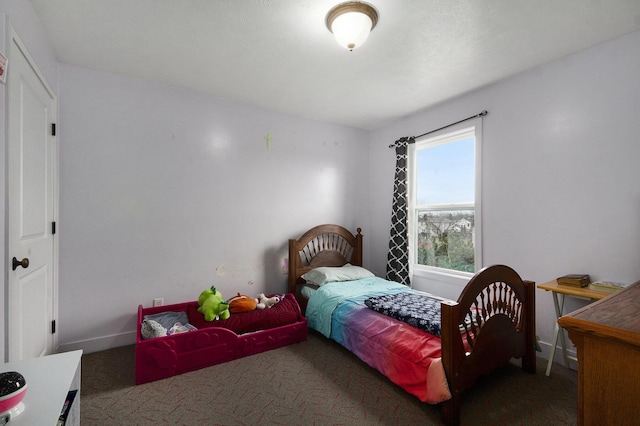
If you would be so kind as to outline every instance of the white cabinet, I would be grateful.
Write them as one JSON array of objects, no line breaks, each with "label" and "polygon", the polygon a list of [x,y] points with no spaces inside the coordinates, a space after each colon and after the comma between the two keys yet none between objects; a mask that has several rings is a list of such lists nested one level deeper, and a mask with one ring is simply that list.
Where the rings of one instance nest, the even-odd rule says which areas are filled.
[{"label": "white cabinet", "polygon": [[80,425],[80,383],[82,350],[56,354],[48,356],[3,364],[1,371],[17,371],[26,379],[27,389],[23,402],[25,406],[24,412],[16,417],[11,419],[9,424],[13,426],[28,425],[56,426],[59,417],[69,391],[74,390],[78,391],[68,416],[66,425]]}]

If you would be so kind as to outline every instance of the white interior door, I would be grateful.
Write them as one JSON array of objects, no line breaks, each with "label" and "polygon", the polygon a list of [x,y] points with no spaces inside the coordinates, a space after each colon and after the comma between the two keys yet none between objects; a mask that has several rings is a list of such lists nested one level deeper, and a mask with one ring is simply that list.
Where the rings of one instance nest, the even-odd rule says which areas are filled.
[{"label": "white interior door", "polygon": [[8,165],[7,169],[8,191],[8,259],[7,329],[9,362],[46,355],[54,351],[55,339],[52,328],[56,308],[57,288],[55,280],[57,255],[52,225],[55,219],[57,173],[56,168],[56,147],[52,129],[56,114],[56,98],[37,69],[17,35],[12,30],[8,64]]}]

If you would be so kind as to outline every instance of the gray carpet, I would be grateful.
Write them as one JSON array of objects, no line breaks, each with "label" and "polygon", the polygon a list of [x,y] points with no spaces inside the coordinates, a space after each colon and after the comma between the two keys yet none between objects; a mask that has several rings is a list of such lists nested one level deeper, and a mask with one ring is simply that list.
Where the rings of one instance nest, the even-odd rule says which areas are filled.
[{"label": "gray carpet", "polygon": [[[338,345],[312,332],[307,341],[174,377],[138,386],[134,385],[134,346],[127,346],[85,355],[82,359],[81,422],[82,426],[101,425],[333,425],[441,425],[439,407],[422,403],[402,390]],[[538,374],[532,375],[522,372],[519,367],[509,366],[480,381],[463,397],[461,417],[462,425],[576,425],[577,373],[556,364],[549,378],[544,375],[545,360],[538,359]]]}]

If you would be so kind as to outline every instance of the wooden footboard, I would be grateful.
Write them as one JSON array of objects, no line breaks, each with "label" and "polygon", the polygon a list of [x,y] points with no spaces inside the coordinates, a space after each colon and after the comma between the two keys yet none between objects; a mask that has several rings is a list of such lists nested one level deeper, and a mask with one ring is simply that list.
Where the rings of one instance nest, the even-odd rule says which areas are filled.
[{"label": "wooden footboard", "polygon": [[450,400],[442,403],[442,411],[443,421],[448,425],[457,425],[460,421],[460,397],[480,376],[489,374],[498,368],[507,364],[511,358],[522,358],[522,369],[530,373],[536,372],[535,342],[535,287],[532,281],[523,281],[513,269],[503,265],[494,265],[481,270],[469,282],[458,299],[457,303],[443,303],[441,312],[442,318],[442,359],[452,396]]}]

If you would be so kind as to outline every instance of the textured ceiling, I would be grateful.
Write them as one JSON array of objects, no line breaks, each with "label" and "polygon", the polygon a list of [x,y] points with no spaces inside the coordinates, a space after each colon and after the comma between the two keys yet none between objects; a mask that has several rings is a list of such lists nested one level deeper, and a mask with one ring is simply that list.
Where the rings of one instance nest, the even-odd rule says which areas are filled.
[{"label": "textured ceiling", "polygon": [[640,0],[369,0],[380,13],[379,22],[365,45],[351,52],[338,46],[324,24],[325,15],[338,0],[30,0],[60,62],[124,75],[196,91],[313,119],[367,129],[379,128],[401,117],[525,70],[640,29]]}]

